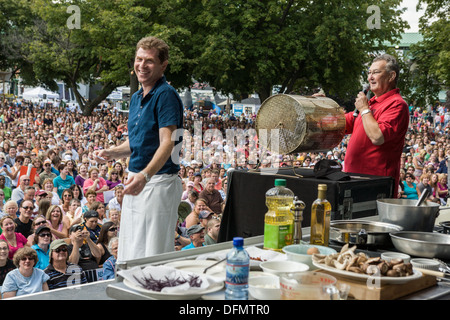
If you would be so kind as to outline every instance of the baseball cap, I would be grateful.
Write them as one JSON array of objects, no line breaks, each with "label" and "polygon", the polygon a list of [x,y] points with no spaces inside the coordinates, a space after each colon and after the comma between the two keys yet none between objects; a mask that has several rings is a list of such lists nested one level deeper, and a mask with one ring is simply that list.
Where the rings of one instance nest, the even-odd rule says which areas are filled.
[{"label": "baseball cap", "polygon": [[203,230],[204,228],[204,227],[198,224],[196,225],[194,225],[188,228],[186,232],[188,236],[190,236],[199,232]]},{"label": "baseball cap", "polygon": [[34,194],[37,196],[45,196],[49,194],[44,190],[39,190]]},{"label": "baseball cap", "polygon": [[51,231],[49,227],[44,225],[43,225],[39,227],[38,227],[36,231],[35,230],[35,235],[37,235],[41,232],[45,230],[50,231]]},{"label": "baseball cap", "polygon": [[346,173],[342,171],[342,166],[338,162],[334,160],[322,159],[315,164],[313,171],[316,178],[322,178],[331,180],[338,181],[350,180],[350,176]]},{"label": "baseball cap", "polygon": [[50,245],[50,251],[54,250],[64,245],[67,246],[67,243],[62,239],[58,239],[53,241],[52,242]]},{"label": "baseball cap", "polygon": [[205,210],[204,210],[200,212],[199,217],[201,219],[207,219],[212,213],[212,212]]}]

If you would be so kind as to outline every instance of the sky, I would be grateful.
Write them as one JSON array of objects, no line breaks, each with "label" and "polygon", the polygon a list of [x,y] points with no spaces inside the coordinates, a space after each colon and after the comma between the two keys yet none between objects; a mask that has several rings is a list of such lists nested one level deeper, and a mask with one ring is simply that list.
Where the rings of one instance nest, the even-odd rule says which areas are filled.
[{"label": "sky", "polygon": [[[400,6],[401,8],[406,7],[407,9],[402,15],[403,20],[405,20],[409,23],[410,27],[407,31],[406,29],[405,32],[418,32],[419,30],[419,18],[423,15],[424,11],[423,9],[418,12],[416,10],[416,6],[418,2],[418,0],[403,0]],[[424,5],[421,6],[424,7]]]}]

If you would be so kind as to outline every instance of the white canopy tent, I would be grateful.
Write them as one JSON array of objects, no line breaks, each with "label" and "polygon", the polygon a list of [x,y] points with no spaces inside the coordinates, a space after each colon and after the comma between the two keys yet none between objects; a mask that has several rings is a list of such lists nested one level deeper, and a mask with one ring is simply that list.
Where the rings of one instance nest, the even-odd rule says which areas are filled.
[{"label": "white canopy tent", "polygon": [[46,99],[59,99],[59,95],[58,93],[52,92],[41,87],[38,87],[24,92],[22,96],[24,100],[39,99],[44,99],[44,95],[46,95]]}]

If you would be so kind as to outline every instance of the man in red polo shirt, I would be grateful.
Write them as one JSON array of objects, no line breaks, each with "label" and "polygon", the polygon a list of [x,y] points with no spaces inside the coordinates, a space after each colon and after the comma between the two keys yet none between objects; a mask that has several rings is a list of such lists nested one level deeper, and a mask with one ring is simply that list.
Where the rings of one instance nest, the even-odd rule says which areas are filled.
[{"label": "man in red polo shirt", "polygon": [[345,168],[346,172],[366,174],[381,176],[390,176],[395,179],[393,196],[396,197],[399,184],[400,159],[409,122],[409,113],[408,106],[399,93],[400,89],[396,88],[399,75],[399,67],[395,58],[386,53],[374,59],[368,73],[368,80],[371,90],[375,96],[369,100],[363,92],[359,93],[354,104],[360,113],[355,118],[352,112],[346,114],[346,134],[351,134],[345,158]]}]

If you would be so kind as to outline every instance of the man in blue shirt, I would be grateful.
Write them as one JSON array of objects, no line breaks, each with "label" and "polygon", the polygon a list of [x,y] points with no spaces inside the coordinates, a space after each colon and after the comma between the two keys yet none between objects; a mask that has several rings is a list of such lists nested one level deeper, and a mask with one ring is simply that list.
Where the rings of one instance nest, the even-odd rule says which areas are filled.
[{"label": "man in blue shirt", "polygon": [[204,227],[198,224],[192,226],[187,230],[187,234],[192,242],[190,244],[182,248],[181,250],[184,250],[191,249],[204,246]]},{"label": "man in blue shirt", "polygon": [[176,147],[181,141],[183,126],[183,106],[177,91],[167,83],[164,72],[168,64],[169,48],[165,42],[155,37],[146,37],[139,41],[136,48],[134,70],[142,88],[131,97],[128,122],[128,139],[121,145],[107,149],[94,151],[97,161],[103,163],[109,160],[130,157],[128,179],[125,185],[120,231],[118,261],[124,261],[146,257],[175,250],[173,237],[176,226],[178,206],[181,200],[182,190],[181,181],[178,177],[179,165],[179,155]]}]

